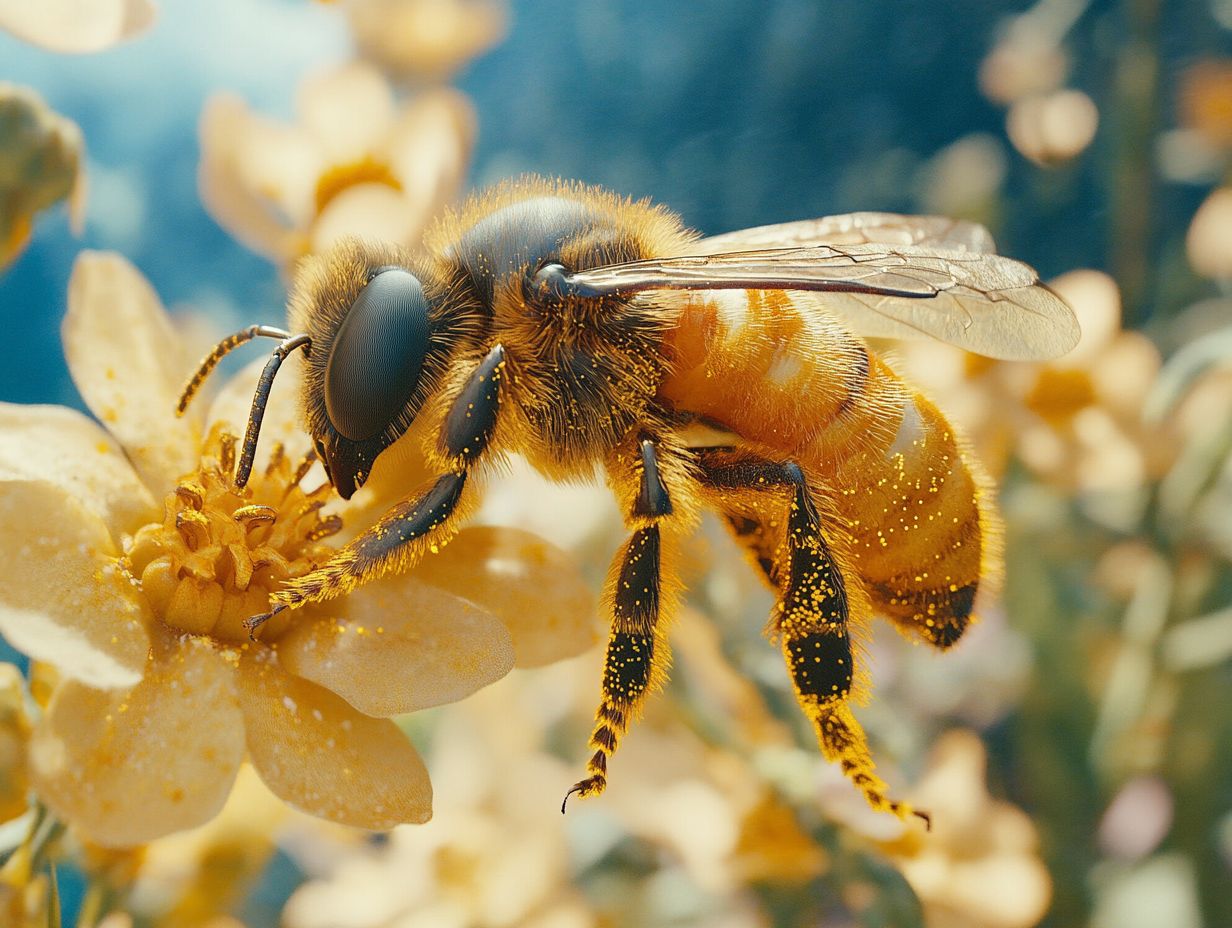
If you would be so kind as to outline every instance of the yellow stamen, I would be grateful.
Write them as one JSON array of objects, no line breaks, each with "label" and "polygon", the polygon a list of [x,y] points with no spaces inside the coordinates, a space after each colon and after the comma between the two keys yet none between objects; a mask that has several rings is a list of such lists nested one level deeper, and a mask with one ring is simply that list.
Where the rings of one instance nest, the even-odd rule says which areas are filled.
[{"label": "yellow stamen", "polygon": [[[236,437],[217,426],[207,441],[200,466],[166,496],[163,522],[146,525],[134,535],[126,553],[126,562],[162,622],[182,631],[242,644],[249,637],[242,620],[269,609],[269,595],[286,581],[303,575],[330,557],[334,550],[319,542],[343,528],[338,515],[321,515],[330,493],[328,484],[308,492],[299,485],[313,463],[313,457],[297,462],[277,454],[263,473],[241,490],[233,485]],[[263,631],[264,640],[278,637],[287,625],[272,621]]]}]

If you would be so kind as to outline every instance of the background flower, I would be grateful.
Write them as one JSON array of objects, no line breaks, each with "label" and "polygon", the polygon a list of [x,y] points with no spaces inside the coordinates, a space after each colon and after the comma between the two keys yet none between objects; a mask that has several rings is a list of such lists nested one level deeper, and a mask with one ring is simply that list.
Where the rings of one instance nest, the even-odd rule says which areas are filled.
[{"label": "background flower", "polygon": [[155,16],[154,5],[147,0],[51,0],[37,3],[26,3],[21,0],[0,0],[0,27],[27,41],[53,51],[75,53],[99,51],[137,35],[149,27]]},{"label": "background flower", "polygon": [[459,194],[475,130],[472,106],[462,94],[445,88],[426,90],[407,101],[399,101],[378,70],[357,62],[305,81],[297,98],[299,123],[287,126],[255,115],[235,96],[218,96],[208,104],[201,118],[201,199],[221,224],[255,250],[280,263],[326,250],[341,237],[359,235],[416,246],[427,223]]}]

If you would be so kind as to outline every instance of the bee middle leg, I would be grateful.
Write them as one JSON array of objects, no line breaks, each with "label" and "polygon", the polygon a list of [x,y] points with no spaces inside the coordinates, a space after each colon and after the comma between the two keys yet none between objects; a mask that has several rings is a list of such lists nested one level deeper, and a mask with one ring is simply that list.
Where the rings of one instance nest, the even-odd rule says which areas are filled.
[{"label": "bee middle leg", "polygon": [[[905,803],[887,797],[888,786],[877,776],[865,733],[849,707],[856,673],[850,631],[852,602],[843,572],[824,535],[822,521],[802,470],[795,464],[769,461],[733,448],[696,449],[702,485],[718,498],[736,538],[746,546],[778,595],[770,630],[778,637],[801,710],[812,722],[824,757],[837,763],[874,809],[891,812],[901,817],[913,814],[928,819]],[[743,506],[730,505],[737,497],[744,497]],[[782,517],[783,503],[789,501],[784,525]]]},{"label": "bee middle leg", "polygon": [[670,582],[665,582],[660,526],[667,520],[680,517],[679,508],[668,489],[660,445],[648,438],[641,438],[632,465],[640,474],[629,520],[636,528],[612,565],[604,598],[611,610],[611,630],[606,652],[599,704],[589,745],[594,751],[587,764],[588,777],[575,784],[566,794],[561,812],[572,794],[587,797],[602,793],[607,783],[608,761],[654,685],[665,675],[670,659],[665,633],[669,609],[673,606]]}]

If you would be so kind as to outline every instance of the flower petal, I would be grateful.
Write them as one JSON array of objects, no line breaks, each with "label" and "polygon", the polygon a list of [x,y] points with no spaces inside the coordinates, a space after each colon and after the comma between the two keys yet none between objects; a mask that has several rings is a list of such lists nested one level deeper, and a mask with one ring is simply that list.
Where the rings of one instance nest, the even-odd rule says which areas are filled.
[{"label": "flower petal", "polygon": [[465,529],[436,555],[425,560],[416,574],[421,580],[475,602],[504,622],[512,635],[517,667],[536,667],[583,653],[598,640],[596,596],[584,579],[570,555],[538,536],[518,529],[493,526],[478,526]]},{"label": "flower petal", "polygon": [[219,94],[206,101],[198,128],[202,156],[197,181],[202,201],[215,220],[249,248],[275,260],[288,260],[299,255],[301,238],[292,225],[306,221],[313,208],[313,196],[318,175],[323,168],[322,154],[311,135],[299,128],[283,125],[253,114],[243,100],[231,94]]},{"label": "flower petal", "polygon": [[422,92],[402,113],[385,143],[386,157],[395,175],[402,184],[412,215],[425,218],[419,220],[421,226],[434,217],[457,196],[467,172],[476,132],[476,118],[473,105],[464,94],[448,87]]},{"label": "flower petal", "polygon": [[234,682],[235,671],[206,639],[187,638],[169,641],[165,654],[151,661],[144,679],[131,690],[103,692],[70,681],[58,689],[31,742],[31,773],[37,792],[58,815],[96,843],[118,847],[135,845],[209,821],[223,806],[243,759],[244,735]]},{"label": "flower petal", "polygon": [[363,57],[401,75],[436,81],[445,80],[469,60],[502,40],[508,29],[508,13],[502,0],[432,0],[408,3],[403,0],[363,0],[345,5],[352,31]]},{"label": "flower petal", "polygon": [[311,225],[308,246],[313,254],[324,254],[345,237],[360,236],[378,241],[396,242],[409,245],[417,244],[431,215],[401,192],[382,183],[363,183],[351,186],[331,198]]},{"label": "flower petal", "polygon": [[65,407],[0,403],[0,481],[29,480],[47,483],[60,488],[104,521],[113,538],[133,532],[144,523],[159,520],[161,513],[152,496],[136,475],[119,445],[101,428],[86,416]]},{"label": "flower petal", "polygon": [[102,520],[51,483],[13,480],[0,483],[0,565],[0,632],[15,647],[32,658],[55,664],[65,675],[101,688],[132,686],[140,679],[149,647],[148,627],[152,619],[147,604],[119,565],[117,550]]},{"label": "flower petal", "polygon": [[72,53],[82,53],[102,50],[134,36],[148,27],[154,19],[154,6],[147,0],[40,0],[34,3],[27,0],[0,0],[0,27],[31,43],[53,51]]},{"label": "flower petal", "polygon": [[78,258],[69,282],[68,311],[61,330],[71,376],[87,405],[121,443],[141,477],[157,494],[171,489],[176,479],[196,467],[200,433],[194,417],[176,418],[175,409],[181,389],[192,370],[194,362],[182,348],[172,324],[150,284],[131,263],[116,253],[84,251]]},{"label": "flower petal", "polygon": [[427,822],[431,815],[431,786],[426,769],[411,743],[392,721],[364,716],[330,691],[284,672],[267,654],[245,656],[238,676],[249,754],[257,772],[274,793],[296,808],[338,823],[376,830],[385,830],[398,824]]},{"label": "flower petal", "polygon": [[284,668],[338,693],[358,710],[372,716],[385,717],[454,702],[506,675],[514,664],[514,651],[508,630],[491,614],[459,597],[421,582],[414,574],[383,578],[350,594],[335,607],[341,617],[299,624],[279,640],[278,651]]},{"label": "flower petal", "polygon": [[336,164],[360,159],[373,148],[388,129],[393,117],[395,104],[392,89],[377,68],[363,62],[352,62],[305,79],[297,95],[296,106],[300,121],[313,135],[326,152],[328,160]]}]

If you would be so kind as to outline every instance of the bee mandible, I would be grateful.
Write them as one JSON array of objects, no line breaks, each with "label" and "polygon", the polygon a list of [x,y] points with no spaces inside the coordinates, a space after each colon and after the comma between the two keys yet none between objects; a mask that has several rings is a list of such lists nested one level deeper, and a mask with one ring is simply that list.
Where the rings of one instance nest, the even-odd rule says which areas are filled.
[{"label": "bee mandible", "polygon": [[1073,313],[1025,264],[996,255],[988,232],[972,222],[863,212],[697,238],[667,209],[575,183],[525,178],[483,193],[437,223],[419,251],[355,239],[300,264],[289,297],[290,331],[258,324],[223,340],[187,384],[181,412],[223,354],[257,336],[281,340],[259,380],[235,481],[242,488],[250,474],[267,397],[280,364],[294,350],[306,354],[302,401],[307,428],[333,487],[346,499],[364,484],[377,458],[418,422],[426,423],[423,453],[439,479],[410,493],[328,561],[274,593],[270,612],[248,620],[252,632],[279,611],[329,599],[390,571],[404,571],[449,539],[477,501],[476,476],[507,452],[519,452],[550,479],[586,479],[600,465],[625,515],[630,536],[609,570],[603,603],[611,625],[586,777],[565,794],[596,795],[606,787],[609,759],[670,661],[665,634],[681,594],[674,557],[706,507],[720,513],[777,599],[768,627],[783,653],[798,701],[827,759],[837,763],[873,807],[905,817],[914,810],[889,796],[850,705],[867,689],[853,636],[874,612],[938,650],[953,646],[970,622],[981,581],[996,575],[999,535],[987,482],[941,412],[870,350],[863,337],[931,336],[994,359],[1046,359],[1068,352],[1080,335]]}]

